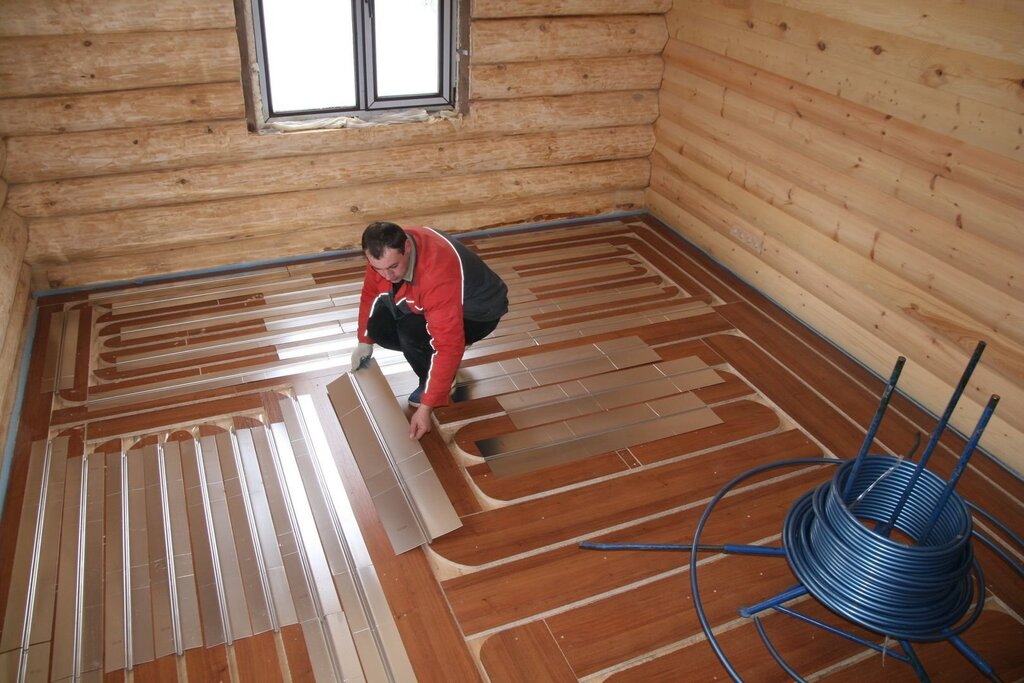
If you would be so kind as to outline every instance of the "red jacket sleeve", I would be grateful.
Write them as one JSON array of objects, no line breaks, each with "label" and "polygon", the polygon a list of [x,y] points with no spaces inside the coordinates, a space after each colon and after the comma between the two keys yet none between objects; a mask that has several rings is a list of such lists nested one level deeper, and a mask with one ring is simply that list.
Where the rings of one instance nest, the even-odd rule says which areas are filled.
[{"label": "red jacket sleeve", "polygon": [[379,285],[379,277],[375,271],[368,265],[367,265],[362,288],[360,302],[358,317],[358,323],[357,336],[360,343],[375,343],[367,335],[367,327],[372,308],[380,292]]}]

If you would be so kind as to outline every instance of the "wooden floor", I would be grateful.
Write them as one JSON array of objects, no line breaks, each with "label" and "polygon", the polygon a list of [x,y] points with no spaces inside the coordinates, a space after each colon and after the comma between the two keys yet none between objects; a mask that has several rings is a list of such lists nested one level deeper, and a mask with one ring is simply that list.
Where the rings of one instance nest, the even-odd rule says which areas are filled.
[{"label": "wooden floor", "polygon": [[[532,232],[511,232],[467,241],[509,282],[511,310],[494,335],[468,350],[454,404],[435,412],[438,425],[421,443],[464,525],[425,547],[395,557],[352,456],[339,450],[325,386],[348,368],[363,264],[357,256],[208,277],[41,299],[0,543],[0,680],[99,680],[278,681],[386,679],[375,653],[401,641],[389,668],[394,678],[427,681],[708,681],[728,678],[697,623],[686,553],[581,550],[580,541],[686,543],[708,501],[725,483],[753,467],[789,458],[849,457],[857,453],[883,387],[879,381],[652,220],[641,217]],[[722,648],[746,681],[788,680],[739,610],[796,582],[782,558],[706,554],[699,568],[701,597]],[[831,466],[796,466],[746,481],[718,506],[703,534],[703,542],[778,544],[784,516],[794,500],[834,474]],[[762,620],[780,655],[804,677],[833,680],[917,680],[911,667],[778,613]],[[1024,581],[989,549],[975,544],[990,592],[981,618],[963,637],[1007,681],[1024,679]],[[1024,485],[993,461],[976,455],[957,491],[1023,533]],[[874,452],[907,453],[935,421],[902,397],[896,397],[878,435]],[[949,643],[916,648],[933,681],[964,681],[984,678]],[[415,382],[400,357],[379,351],[377,357],[401,405]],[[948,433],[930,462],[940,476],[950,473],[964,442]],[[808,597],[800,609],[832,624],[842,621]],[[617,397],[615,406],[593,400],[595,381]],[[391,614],[382,614],[373,590],[386,597]],[[349,593],[363,579],[360,605]],[[978,525],[1005,546],[998,530]],[[852,629],[875,643],[882,637]]]}]

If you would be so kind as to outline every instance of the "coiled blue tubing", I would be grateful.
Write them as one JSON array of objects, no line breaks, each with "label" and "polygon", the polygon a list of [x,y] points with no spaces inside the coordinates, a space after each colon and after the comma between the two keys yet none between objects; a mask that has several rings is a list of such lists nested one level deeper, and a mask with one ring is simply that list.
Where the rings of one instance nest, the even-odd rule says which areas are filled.
[{"label": "coiled blue tubing", "polygon": [[[965,502],[955,493],[948,499],[926,544],[917,545],[946,483],[928,469],[923,471],[895,526],[916,542],[910,545],[874,532],[874,522],[887,523],[913,473],[915,464],[888,456],[865,456],[845,502],[841,496],[854,461],[849,460],[840,465],[832,480],[815,488],[794,503],[785,519],[783,535],[787,558],[796,576],[816,598],[840,615],[868,629],[896,638],[912,640],[939,640],[966,629],[978,616],[984,600],[984,584],[971,546],[972,521]],[[978,599],[973,617],[955,629],[974,601],[976,582]],[[874,484],[873,488],[857,502],[857,498]]]}]

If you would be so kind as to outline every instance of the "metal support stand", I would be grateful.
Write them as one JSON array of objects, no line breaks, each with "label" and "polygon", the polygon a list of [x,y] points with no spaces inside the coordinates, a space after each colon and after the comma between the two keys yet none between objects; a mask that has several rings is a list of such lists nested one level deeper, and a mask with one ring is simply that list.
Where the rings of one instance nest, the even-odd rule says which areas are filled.
[{"label": "metal support stand", "polygon": [[[973,535],[993,545],[973,529],[968,505],[954,491],[1000,399],[992,395],[950,478],[944,482],[925,468],[984,349],[984,341],[978,344],[917,465],[896,457],[868,455],[906,359],[899,357],[858,454],[848,461],[816,458],[789,460],[754,468],[732,480],[710,501],[698,523],[692,544],[581,543],[582,548],[605,550],[669,550],[690,552],[691,587],[697,614],[708,641],[733,680],[741,680],[718,643],[704,614],[697,578],[697,554],[701,552],[786,557],[800,582],[779,594],[739,610],[741,616],[753,619],[770,656],[796,680],[802,680],[770,642],[758,615],[772,609],[911,665],[920,681],[930,680],[911,643],[947,640],[989,679],[999,681],[994,669],[959,637],[979,618],[985,602],[985,581],[970,542]],[[840,466],[833,479],[798,499],[788,513],[783,530],[783,548],[739,544],[701,545],[700,535],[717,502],[742,481],[774,468],[811,464],[828,464]],[[848,621],[898,642],[901,653],[795,611],[785,604],[808,594]],[[909,545],[888,538],[895,529],[913,539]],[[1021,568],[1003,552],[1001,556],[1020,572]]]}]

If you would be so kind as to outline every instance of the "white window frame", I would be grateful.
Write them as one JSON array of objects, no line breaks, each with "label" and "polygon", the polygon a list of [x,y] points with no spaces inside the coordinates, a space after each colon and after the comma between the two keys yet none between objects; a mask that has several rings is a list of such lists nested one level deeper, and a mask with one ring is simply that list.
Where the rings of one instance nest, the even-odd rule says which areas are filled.
[{"label": "white window frame", "polygon": [[414,114],[463,110],[465,105],[457,96],[468,81],[465,49],[461,51],[459,46],[468,42],[468,19],[465,13],[469,0],[439,0],[442,17],[439,38],[439,92],[420,96],[378,97],[375,91],[375,54],[373,40],[373,24],[374,0],[337,0],[352,3],[357,100],[353,107],[292,112],[275,112],[271,110],[268,86],[260,0],[236,0],[236,12],[239,17],[239,35],[243,57],[243,85],[250,130],[258,131],[274,128],[278,124],[324,121],[325,125],[336,126],[339,119],[366,122],[403,120],[403,114],[409,114],[409,120],[423,120]]}]

